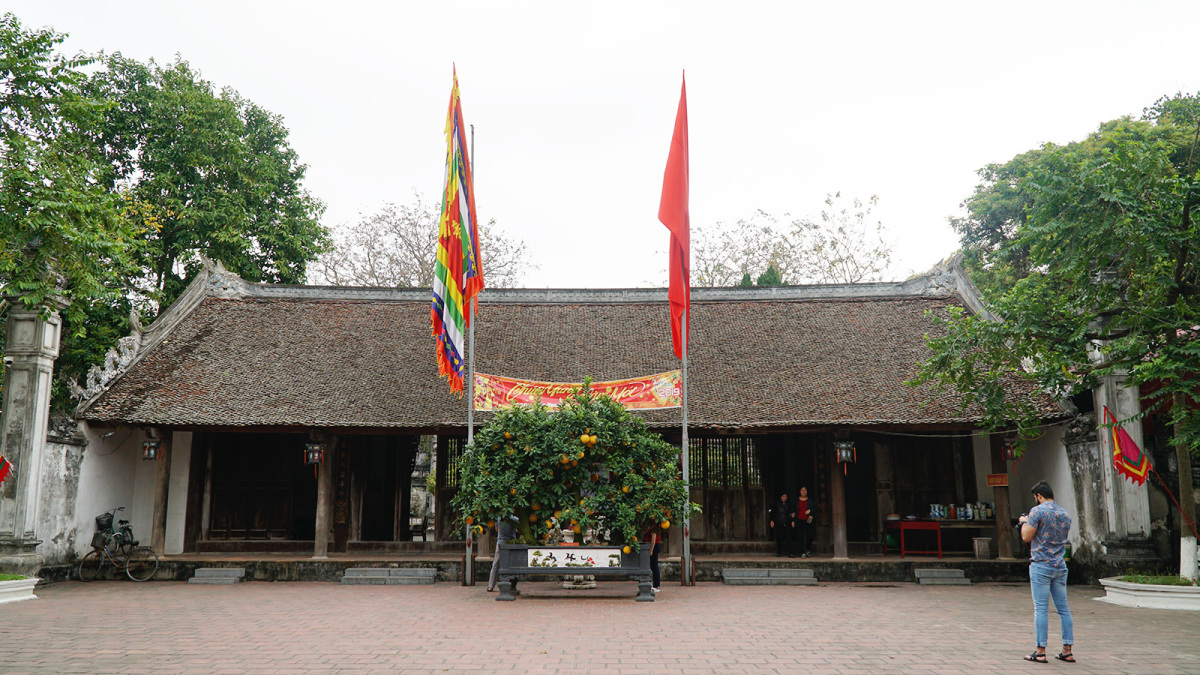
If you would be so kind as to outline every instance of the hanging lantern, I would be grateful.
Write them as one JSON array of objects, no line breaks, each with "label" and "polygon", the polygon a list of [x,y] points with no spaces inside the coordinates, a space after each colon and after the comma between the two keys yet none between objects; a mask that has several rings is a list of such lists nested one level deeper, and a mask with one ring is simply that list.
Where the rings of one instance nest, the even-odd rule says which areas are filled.
[{"label": "hanging lantern", "polygon": [[1015,461],[1017,458],[1015,443],[1011,440],[1006,439],[1004,442],[1002,447],[1004,459],[1008,461]]},{"label": "hanging lantern", "polygon": [[324,446],[320,443],[310,443],[305,445],[305,461],[306,465],[314,465],[321,464],[324,460]]},{"label": "hanging lantern", "polygon": [[848,440],[835,440],[834,446],[838,462],[843,464],[844,473],[846,473],[848,464],[856,462],[856,447],[854,441]]},{"label": "hanging lantern", "polygon": [[145,461],[157,461],[160,448],[160,440],[156,439],[148,439],[142,443],[143,457],[141,458]]}]

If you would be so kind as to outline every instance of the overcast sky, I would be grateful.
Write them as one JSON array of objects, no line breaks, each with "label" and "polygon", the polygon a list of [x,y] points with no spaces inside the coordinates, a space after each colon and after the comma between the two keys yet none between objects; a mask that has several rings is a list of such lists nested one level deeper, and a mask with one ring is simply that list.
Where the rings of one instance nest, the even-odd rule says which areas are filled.
[{"label": "overcast sky", "polygon": [[70,35],[65,52],[104,50],[167,63],[178,53],[218,87],[227,86],[286,119],[292,145],[309,168],[306,187],[327,204],[325,225],[336,226],[389,201],[405,202],[416,190],[435,200],[440,192],[445,151],[443,131],[453,63],[457,64],[466,122],[476,126],[476,205],[481,219],[527,241],[539,269],[527,275],[526,286],[611,287],[665,285],[667,230],[655,219],[683,70],[688,80],[693,228],[764,211],[816,217],[826,193],[880,198],[876,211],[896,249],[895,277],[926,269],[957,248],[947,221],[978,182],[975,170],[1042,144],[1080,139],[1103,121],[1142,110],[1163,94],[1200,90],[1200,65],[1193,36],[1200,25],[1200,2],[898,2],[748,3],[290,2],[10,0],[4,4],[29,26],[49,25]]}]

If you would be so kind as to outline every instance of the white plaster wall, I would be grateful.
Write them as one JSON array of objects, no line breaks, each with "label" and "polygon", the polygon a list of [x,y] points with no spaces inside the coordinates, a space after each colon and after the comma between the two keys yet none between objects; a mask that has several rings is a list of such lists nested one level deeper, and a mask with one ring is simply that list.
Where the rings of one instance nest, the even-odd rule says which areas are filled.
[{"label": "white plaster wall", "polygon": [[1072,520],[1072,526],[1069,538],[1073,547],[1078,547],[1080,542],[1079,521],[1070,465],[1062,439],[1066,429],[1065,423],[1046,429],[1043,436],[1028,443],[1024,453],[1010,471],[1010,496],[1013,518],[1017,517],[1033,508],[1037,504],[1030,490],[1037,481],[1044,480],[1049,483],[1054,492],[1056,502],[1068,513]]},{"label": "white plaster wall", "polygon": [[[139,530],[137,522],[133,517],[133,497],[137,464],[141,462],[141,443],[145,435],[140,429],[92,430],[85,423],[81,424],[88,441],[81,466],[75,513],[76,530],[75,549],[77,556],[83,556],[90,548],[90,542],[95,529],[94,517],[117,506],[126,506],[126,511],[120,513],[119,518],[130,519],[139,538],[150,533],[148,529]],[[148,514],[143,528],[148,528],[149,518]]]},{"label": "white plaster wall", "polygon": [[171,471],[169,480],[166,531],[165,554],[178,554],[183,553],[185,521],[193,436],[192,432],[174,432],[172,443]]},{"label": "white plaster wall", "polygon": [[84,448],[76,444],[48,440],[43,455],[41,474],[41,502],[38,506],[38,519],[35,533],[41,543],[36,550],[48,565],[71,562],[74,558],[76,531],[76,507],[80,468]]}]

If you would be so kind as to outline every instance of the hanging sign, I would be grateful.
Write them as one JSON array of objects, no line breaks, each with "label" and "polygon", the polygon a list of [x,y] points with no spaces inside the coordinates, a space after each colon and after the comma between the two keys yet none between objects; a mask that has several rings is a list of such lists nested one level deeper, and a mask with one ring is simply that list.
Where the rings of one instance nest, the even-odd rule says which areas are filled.
[{"label": "hanging sign", "polygon": [[1008,487],[1009,485],[1007,472],[1002,474],[987,474],[987,485],[991,487]]},{"label": "hanging sign", "polygon": [[[554,409],[571,396],[581,387],[583,383],[539,382],[475,373],[474,396],[474,410],[498,410],[520,405],[529,405],[537,402]],[[590,385],[593,392],[610,396],[625,408],[642,410],[676,408],[682,405],[682,377],[680,369],[653,375],[616,381],[594,382]]]}]

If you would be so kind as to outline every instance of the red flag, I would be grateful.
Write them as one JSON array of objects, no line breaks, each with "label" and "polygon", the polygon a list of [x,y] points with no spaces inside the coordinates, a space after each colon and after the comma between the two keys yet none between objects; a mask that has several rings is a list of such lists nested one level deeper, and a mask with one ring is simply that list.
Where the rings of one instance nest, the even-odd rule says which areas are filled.
[{"label": "red flag", "polygon": [[664,176],[662,193],[660,202],[659,219],[671,232],[669,253],[669,293],[671,324],[674,350],[677,357],[683,357],[681,326],[683,314],[687,311],[690,329],[690,243],[689,198],[688,141],[686,95],[686,81],[684,80],[669,154]]},{"label": "red flag", "polygon": [[1130,479],[1133,483],[1140,485],[1144,484],[1150,467],[1147,454],[1140,448],[1118,422],[1114,416],[1105,405],[1104,409],[1105,423],[1112,423],[1113,445],[1113,464],[1118,473]]}]

